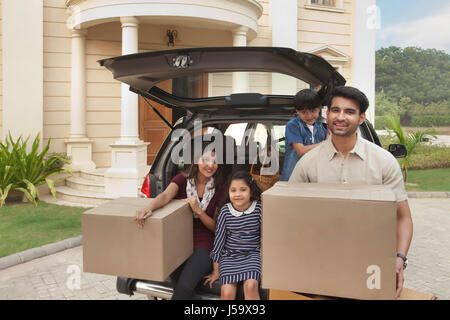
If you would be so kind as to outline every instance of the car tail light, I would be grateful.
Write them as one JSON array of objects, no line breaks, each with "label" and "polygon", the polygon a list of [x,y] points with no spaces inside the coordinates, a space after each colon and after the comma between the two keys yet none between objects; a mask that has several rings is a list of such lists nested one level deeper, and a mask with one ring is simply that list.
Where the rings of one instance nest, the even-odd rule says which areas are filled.
[{"label": "car tail light", "polygon": [[142,186],[141,189],[141,193],[145,195],[148,198],[152,197],[151,196],[151,187],[150,174],[147,174],[144,181]]}]

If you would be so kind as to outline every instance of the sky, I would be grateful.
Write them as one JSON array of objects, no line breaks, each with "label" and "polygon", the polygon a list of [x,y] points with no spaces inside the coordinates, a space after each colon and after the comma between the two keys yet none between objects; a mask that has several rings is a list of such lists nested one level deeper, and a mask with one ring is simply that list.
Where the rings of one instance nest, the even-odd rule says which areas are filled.
[{"label": "sky", "polygon": [[426,49],[433,48],[450,53],[450,0],[377,0],[376,3],[380,10],[380,27],[377,31],[377,41],[376,48],[392,46],[404,47],[411,46],[417,46]]}]

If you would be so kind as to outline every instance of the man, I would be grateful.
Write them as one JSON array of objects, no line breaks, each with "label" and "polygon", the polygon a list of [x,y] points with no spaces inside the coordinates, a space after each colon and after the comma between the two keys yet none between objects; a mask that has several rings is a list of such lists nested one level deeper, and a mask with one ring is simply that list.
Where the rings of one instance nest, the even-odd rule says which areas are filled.
[{"label": "man", "polygon": [[290,177],[289,182],[309,183],[328,183],[386,185],[390,186],[396,197],[397,205],[397,258],[396,262],[397,282],[397,289],[396,296],[399,297],[403,288],[404,277],[403,270],[407,261],[406,257],[412,237],[413,228],[410,210],[400,167],[396,159],[386,150],[364,139],[358,135],[357,129],[365,120],[365,113],[370,103],[364,93],[353,87],[337,87],[334,91],[327,112],[327,122],[328,128],[331,133],[331,137],[317,147],[306,154],[300,159]]}]

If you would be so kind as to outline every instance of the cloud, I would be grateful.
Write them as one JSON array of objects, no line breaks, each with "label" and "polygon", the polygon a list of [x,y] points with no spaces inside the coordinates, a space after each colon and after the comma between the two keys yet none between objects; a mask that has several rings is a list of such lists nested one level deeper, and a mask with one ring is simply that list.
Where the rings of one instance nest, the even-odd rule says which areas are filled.
[{"label": "cloud", "polygon": [[450,5],[448,5],[440,11],[431,16],[425,17],[405,23],[401,23],[387,28],[381,28],[377,33],[377,38],[378,46],[390,46],[390,45],[402,47],[412,46],[416,46],[427,49],[428,48],[433,48],[450,52]]}]

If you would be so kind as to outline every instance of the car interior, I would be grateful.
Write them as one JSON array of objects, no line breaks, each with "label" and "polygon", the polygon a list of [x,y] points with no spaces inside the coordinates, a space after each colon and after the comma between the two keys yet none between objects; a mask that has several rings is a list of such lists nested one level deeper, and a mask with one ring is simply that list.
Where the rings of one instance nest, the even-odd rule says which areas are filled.
[{"label": "car interior", "polygon": [[[219,122],[212,124],[210,123],[201,130],[203,134],[213,136],[218,133],[224,135],[226,140],[222,159],[218,159],[219,163],[224,163],[226,176],[231,173],[242,170],[249,172],[253,165],[253,170],[257,171],[264,167],[264,174],[273,174],[280,173],[284,161],[285,153],[285,142],[284,138],[285,122],[275,121],[253,121],[251,122]],[[166,181],[170,181],[175,175],[189,168],[190,164],[184,164],[183,157],[180,153],[179,162],[168,161],[165,170]],[[276,149],[279,152],[271,152]],[[174,148],[175,144],[171,147]]]}]

